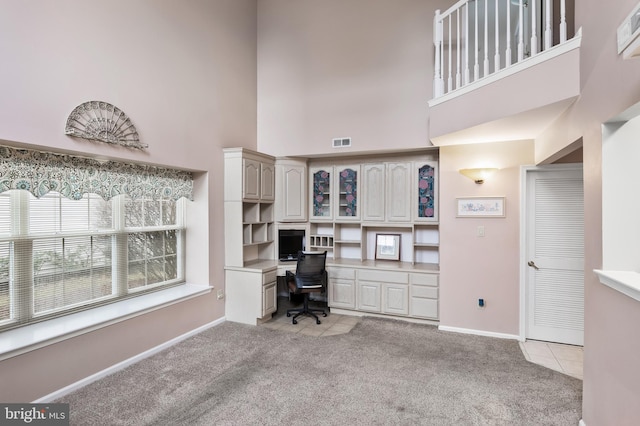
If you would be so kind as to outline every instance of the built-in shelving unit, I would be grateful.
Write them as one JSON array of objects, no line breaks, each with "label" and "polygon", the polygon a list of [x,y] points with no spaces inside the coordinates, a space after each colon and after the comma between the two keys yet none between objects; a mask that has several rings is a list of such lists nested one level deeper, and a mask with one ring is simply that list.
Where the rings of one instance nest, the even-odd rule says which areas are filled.
[{"label": "built-in shelving unit", "polygon": [[[307,242],[309,250],[327,250],[333,260],[346,259],[365,261],[375,259],[375,234],[380,233],[393,233],[401,235],[401,261],[413,265],[427,264],[437,269],[439,262],[439,240],[437,175],[437,156],[408,156],[388,158],[388,162],[366,157],[359,163],[314,163],[309,168],[310,208],[310,232]],[[337,201],[337,206],[332,206],[333,201]]]}]

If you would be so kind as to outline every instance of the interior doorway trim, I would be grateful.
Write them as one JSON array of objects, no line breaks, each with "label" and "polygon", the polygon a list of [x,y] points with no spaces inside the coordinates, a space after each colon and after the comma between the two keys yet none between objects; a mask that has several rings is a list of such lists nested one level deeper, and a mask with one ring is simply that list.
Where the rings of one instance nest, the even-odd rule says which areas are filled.
[{"label": "interior doorway trim", "polygon": [[519,341],[526,341],[527,306],[526,293],[527,295],[526,281],[527,267],[527,243],[526,239],[527,233],[527,196],[527,181],[528,173],[542,171],[552,171],[575,170],[582,169],[582,164],[568,163],[564,164],[556,164],[536,166],[520,166],[520,220],[519,225],[520,229],[519,244],[520,253],[519,258],[520,263],[519,268]]}]

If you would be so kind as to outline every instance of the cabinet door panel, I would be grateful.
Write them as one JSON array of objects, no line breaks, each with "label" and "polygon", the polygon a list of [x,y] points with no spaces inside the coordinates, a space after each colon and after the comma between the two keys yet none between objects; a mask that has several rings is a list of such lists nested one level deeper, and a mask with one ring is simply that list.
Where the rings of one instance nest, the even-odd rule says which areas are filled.
[{"label": "cabinet door panel", "polygon": [[338,278],[334,279],[330,278],[330,284],[329,301],[330,307],[353,309],[355,308],[355,287],[354,280],[347,280]]},{"label": "cabinet door panel", "polygon": [[408,285],[402,285],[384,284],[384,313],[404,315],[408,315],[408,304],[409,300],[408,293]]},{"label": "cabinet door panel", "polygon": [[388,163],[386,172],[387,190],[386,218],[390,221],[395,221],[410,222],[411,220],[411,172],[411,167],[410,163]]},{"label": "cabinet door panel", "polygon": [[243,167],[244,171],[243,176],[244,180],[243,185],[243,199],[259,199],[260,183],[260,162],[254,160],[248,159],[243,159]]},{"label": "cabinet door panel", "polygon": [[272,164],[261,163],[260,168],[261,173],[260,184],[260,199],[267,201],[273,201],[275,197],[275,166]]},{"label": "cabinet door panel", "polygon": [[363,166],[363,220],[372,221],[385,221],[385,169],[383,164],[367,164]]},{"label": "cabinet door panel", "polygon": [[415,162],[413,167],[415,188],[412,197],[414,200],[413,204],[414,218],[417,221],[438,221],[438,165],[437,161],[424,161],[422,162]]},{"label": "cabinet door panel", "polygon": [[351,165],[347,166],[335,167],[335,181],[334,185],[336,190],[334,198],[336,207],[335,215],[336,219],[343,220],[359,220],[361,207],[359,180],[360,178],[360,165]]},{"label": "cabinet door panel", "polygon": [[418,317],[434,319],[438,319],[438,300],[424,298],[412,297],[411,300],[410,312],[411,316]]},{"label": "cabinet door panel", "polygon": [[262,316],[272,313],[276,311],[277,307],[277,290],[276,281],[267,285],[263,289],[263,309]]},{"label": "cabinet door panel", "polygon": [[327,167],[318,167],[310,169],[310,215],[312,219],[321,220],[319,219],[328,220],[332,219],[332,206],[333,168],[329,166]]},{"label": "cabinet door panel", "polygon": [[381,284],[376,282],[358,281],[358,294],[357,298],[358,304],[358,309],[365,311],[377,312],[381,312]]},{"label": "cabinet door panel", "polygon": [[283,179],[280,185],[282,192],[281,199],[276,201],[282,202],[282,216],[281,220],[287,221],[300,220],[302,221],[307,219],[306,194],[306,167],[302,166],[297,166],[283,165],[279,175]]}]

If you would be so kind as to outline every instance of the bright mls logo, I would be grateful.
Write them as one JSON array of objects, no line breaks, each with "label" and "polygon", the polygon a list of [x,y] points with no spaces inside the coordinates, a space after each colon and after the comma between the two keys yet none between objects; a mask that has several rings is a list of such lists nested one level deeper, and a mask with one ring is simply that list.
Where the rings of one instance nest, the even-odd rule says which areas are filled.
[{"label": "bright mls logo", "polygon": [[69,404],[0,404],[0,425],[21,425],[58,426],[69,426]]}]

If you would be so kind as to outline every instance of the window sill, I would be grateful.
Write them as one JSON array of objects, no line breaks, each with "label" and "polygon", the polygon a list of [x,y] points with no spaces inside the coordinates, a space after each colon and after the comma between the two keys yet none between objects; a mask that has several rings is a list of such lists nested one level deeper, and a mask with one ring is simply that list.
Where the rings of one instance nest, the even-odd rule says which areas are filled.
[{"label": "window sill", "polygon": [[203,285],[185,284],[145,295],[107,305],[70,315],[10,330],[0,333],[0,361],[55,343],[111,325],[194,297],[209,293],[213,287]]},{"label": "window sill", "polygon": [[601,283],[630,297],[640,302],[640,273],[632,271],[617,271],[593,270],[599,277]]}]

